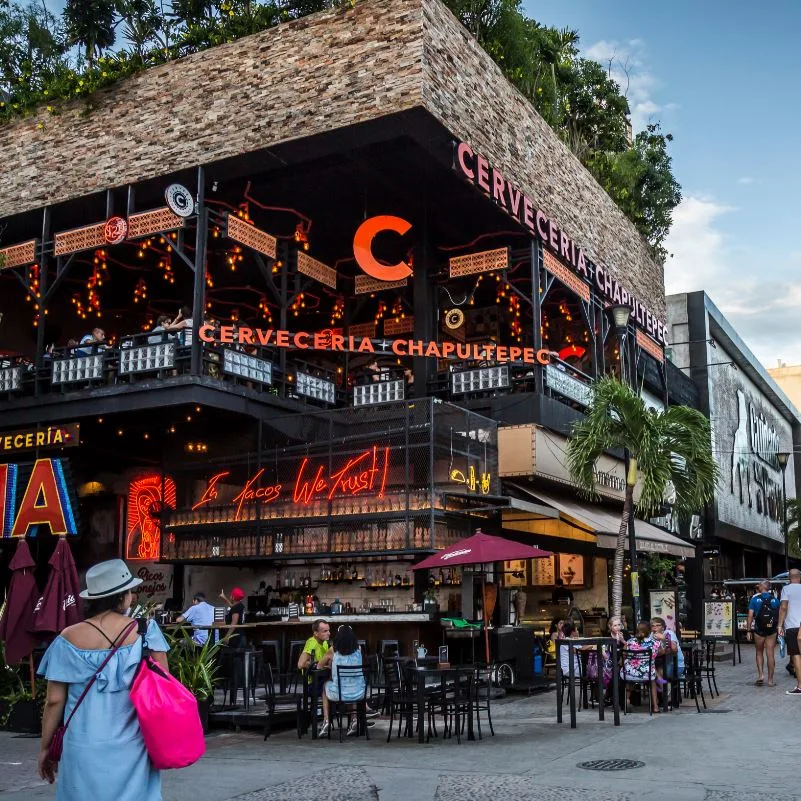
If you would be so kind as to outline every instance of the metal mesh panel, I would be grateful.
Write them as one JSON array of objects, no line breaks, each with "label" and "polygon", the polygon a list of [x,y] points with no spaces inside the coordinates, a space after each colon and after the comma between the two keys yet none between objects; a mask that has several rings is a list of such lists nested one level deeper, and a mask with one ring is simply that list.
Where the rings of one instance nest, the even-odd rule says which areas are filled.
[{"label": "metal mesh panel", "polygon": [[451,404],[424,399],[290,415],[262,420],[264,432],[261,451],[167,470],[179,483],[179,496],[191,499],[185,508],[168,513],[161,553],[164,559],[210,559],[342,555],[370,554],[440,548],[471,531],[470,511],[487,508],[497,491],[497,423]]},{"label": "metal mesh panel", "polygon": [[98,353],[93,355],[54,360],[52,364],[52,384],[58,384],[80,382],[93,380],[101,378],[103,373],[103,355]]},{"label": "metal mesh panel", "polygon": [[120,351],[120,373],[124,374],[154,371],[175,367],[175,346],[173,342],[124,349]]}]

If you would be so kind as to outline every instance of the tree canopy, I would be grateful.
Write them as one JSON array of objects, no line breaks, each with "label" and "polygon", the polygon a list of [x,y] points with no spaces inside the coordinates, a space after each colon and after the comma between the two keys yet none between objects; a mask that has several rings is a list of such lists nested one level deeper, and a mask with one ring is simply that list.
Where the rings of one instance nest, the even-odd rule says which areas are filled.
[{"label": "tree canopy", "polygon": [[[59,113],[55,101],[79,98],[90,99],[93,92],[135,72],[326,8],[354,4],[355,0],[115,0],[68,0],[60,19],[49,12],[43,3],[0,0],[0,121],[25,114],[43,103],[54,113]],[[668,148],[672,138],[655,123],[639,133],[629,145],[629,103],[607,68],[580,55],[578,31],[545,26],[523,14],[519,0],[444,0],[449,7],[518,88],[636,226],[659,259],[665,257],[664,243],[672,221],[672,212],[682,197],[673,173]]]}]

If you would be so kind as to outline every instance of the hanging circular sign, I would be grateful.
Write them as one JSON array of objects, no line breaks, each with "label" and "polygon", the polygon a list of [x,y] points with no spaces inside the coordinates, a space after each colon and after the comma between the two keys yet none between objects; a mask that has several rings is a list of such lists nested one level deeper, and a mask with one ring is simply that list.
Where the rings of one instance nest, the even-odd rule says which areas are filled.
[{"label": "hanging circular sign", "polygon": [[178,216],[184,218],[191,216],[196,208],[191,194],[187,188],[179,184],[171,184],[165,191],[165,196],[167,204],[171,211]]},{"label": "hanging circular sign", "polygon": [[113,216],[105,223],[104,232],[104,238],[107,243],[113,245],[119,244],[125,240],[128,230],[127,222],[124,218],[117,216]]},{"label": "hanging circular sign", "polygon": [[465,318],[464,313],[459,309],[451,309],[445,313],[445,323],[448,329],[454,330],[459,328],[464,324]]}]

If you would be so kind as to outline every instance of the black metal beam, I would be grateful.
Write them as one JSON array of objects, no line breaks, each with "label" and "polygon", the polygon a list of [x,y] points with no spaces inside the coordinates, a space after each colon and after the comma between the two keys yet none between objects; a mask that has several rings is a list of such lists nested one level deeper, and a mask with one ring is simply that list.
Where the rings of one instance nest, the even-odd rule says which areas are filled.
[{"label": "black metal beam", "polygon": [[207,225],[208,212],[205,205],[205,172],[203,166],[198,166],[197,171],[197,196],[196,200],[197,220],[194,271],[193,304],[193,318],[191,352],[191,374],[198,377],[202,371],[202,352],[199,331],[204,319],[205,307],[205,271],[207,236],[208,223]]}]

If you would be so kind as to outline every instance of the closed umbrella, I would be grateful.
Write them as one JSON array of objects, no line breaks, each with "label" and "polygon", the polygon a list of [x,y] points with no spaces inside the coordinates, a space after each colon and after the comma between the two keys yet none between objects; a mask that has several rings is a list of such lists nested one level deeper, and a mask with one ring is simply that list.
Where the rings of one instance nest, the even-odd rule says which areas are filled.
[{"label": "closed umbrella", "polygon": [[[459,565],[473,565],[512,560],[548,557],[552,553],[532,546],[484,533],[478,529],[475,534],[452,545],[414,565],[413,570],[444,568]],[[482,607],[484,615],[485,648],[487,665],[490,661],[488,626],[490,616],[495,605],[497,590],[493,593],[485,582],[485,574],[482,572]]]},{"label": "closed umbrella", "polygon": [[0,621],[0,638],[5,644],[6,663],[15,664],[31,654],[39,639],[33,632],[33,613],[39,594],[33,572],[35,565],[26,541],[21,538],[10,564],[12,575],[4,611]]},{"label": "closed umbrella", "polygon": [[35,606],[33,632],[58,634],[65,628],[78,622],[82,619],[79,603],[79,583],[78,574],[67,540],[62,537],[49,561],[51,569],[45,589]]}]

